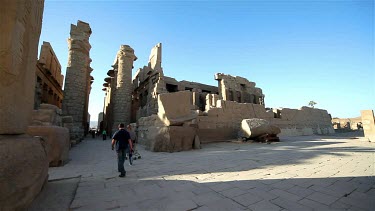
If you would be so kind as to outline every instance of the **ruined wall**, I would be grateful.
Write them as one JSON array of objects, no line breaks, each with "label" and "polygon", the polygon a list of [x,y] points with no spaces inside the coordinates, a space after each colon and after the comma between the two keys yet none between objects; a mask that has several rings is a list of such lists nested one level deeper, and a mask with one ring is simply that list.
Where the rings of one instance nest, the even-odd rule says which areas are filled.
[{"label": "ruined wall", "polygon": [[313,108],[305,106],[299,109],[292,109],[286,108],[279,110],[280,118],[274,118],[269,122],[281,128],[281,132],[280,136],[297,136],[301,135],[324,134],[330,134],[335,133],[331,121],[331,117],[326,110]]},{"label": "ruined wall", "polygon": [[216,99],[219,97],[216,95],[208,95],[207,98],[206,112],[200,114],[197,119],[198,127],[198,134],[200,139],[203,143],[208,142],[214,142],[216,141],[232,139],[237,137],[237,134],[240,129],[242,119],[259,118],[268,120],[272,119],[274,115],[273,112],[267,112],[263,105],[247,103],[238,103],[233,101],[217,100],[216,102],[211,99]]},{"label": "ruined wall", "polygon": [[134,122],[141,117],[149,116],[158,112],[157,101],[157,95],[163,93],[167,92],[165,85],[163,74],[163,70],[161,66],[162,60],[162,46],[160,42],[151,49],[148,65],[138,69],[133,79],[133,92],[132,115],[132,121]]},{"label": "ruined wall", "polygon": [[89,38],[92,32],[89,24],[78,20],[77,25],[71,25],[70,36],[68,40],[68,46],[69,50],[64,92],[63,109],[63,114],[67,116],[72,116],[74,121],[74,125],[70,133],[72,140],[79,140],[83,139],[85,133],[88,129],[87,121],[88,115],[88,102],[91,85],[91,78],[90,74],[92,70],[90,66],[91,60],[89,54],[91,47],[89,42]]},{"label": "ruined wall", "polygon": [[356,117],[358,118],[332,118],[332,122],[334,129],[342,129],[357,130],[361,128],[362,128],[362,118],[360,117]]},{"label": "ruined wall", "polygon": [[[198,129],[198,134],[202,142],[210,142],[229,139],[236,138],[239,130],[242,119],[255,118],[265,119],[279,127],[282,130],[280,136],[293,136],[319,134],[329,134],[334,132],[331,122],[330,116],[326,110],[316,109],[308,107],[303,107],[300,109],[282,109],[278,111],[280,118],[274,118],[276,114],[270,110],[266,110],[263,105],[247,103],[239,103],[232,101],[217,100],[215,104],[208,105],[208,110],[197,117]],[[218,97],[214,96],[210,97],[214,99]],[[208,102],[212,102],[208,98]]]},{"label": "ruined wall", "polygon": [[53,50],[51,45],[47,42],[43,42],[40,53],[39,59],[36,66],[36,77],[35,92],[34,109],[38,109],[42,103],[52,104],[62,108],[63,93],[62,89],[64,77],[61,73],[61,66]]},{"label": "ruined wall", "polygon": [[[192,102],[192,93],[189,91],[179,92],[160,94],[158,97],[158,103],[159,107],[158,114],[140,118],[138,121],[138,137],[139,143],[145,145],[147,150],[155,151],[174,152],[192,149],[197,130],[195,122],[196,123],[197,112],[191,109],[193,105]],[[176,102],[180,102],[177,105]]]},{"label": "ruined wall", "polygon": [[199,109],[204,110],[205,106],[205,96],[209,93],[218,93],[218,89],[217,87],[199,83],[186,81],[178,81],[174,78],[168,77],[163,74],[163,69],[161,65],[162,61],[162,47],[161,43],[159,43],[153,47],[150,54],[148,65],[138,69],[133,79],[133,90],[132,117],[132,122],[134,122],[141,117],[146,117],[158,113],[158,104],[157,99],[158,94],[167,93],[171,93],[181,91],[187,91],[185,90],[196,92],[194,104]]},{"label": "ruined wall", "polygon": [[241,103],[248,103],[259,104],[264,105],[264,96],[261,89],[256,87],[255,82],[251,82],[244,78],[237,76],[235,77],[230,75],[226,75],[221,73],[216,73],[215,78],[218,82],[219,93],[220,99],[228,101],[235,101]]}]

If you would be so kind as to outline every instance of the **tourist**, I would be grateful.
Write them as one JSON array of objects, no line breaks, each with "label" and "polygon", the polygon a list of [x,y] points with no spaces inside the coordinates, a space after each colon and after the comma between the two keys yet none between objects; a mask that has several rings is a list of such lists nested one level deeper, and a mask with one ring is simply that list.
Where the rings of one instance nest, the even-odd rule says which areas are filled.
[{"label": "tourist", "polygon": [[118,158],[118,170],[121,174],[120,173],[119,177],[124,177],[126,176],[126,172],[124,167],[124,163],[126,156],[126,151],[129,150],[129,151],[133,150],[132,143],[132,142],[130,138],[130,134],[125,130],[125,126],[122,122],[118,127],[119,129],[114,135],[112,139],[112,149],[113,151],[116,146],[116,150]]},{"label": "tourist", "polygon": [[102,133],[103,139],[103,141],[107,139],[106,138],[107,134],[105,128]]},{"label": "tourist", "polygon": [[[135,133],[132,129],[132,127],[129,123],[129,125],[127,125],[127,130],[130,135],[130,136],[132,143],[133,148],[134,148],[137,137]],[[132,165],[133,165],[133,162],[132,158],[133,152],[132,150],[128,150],[129,160],[129,164]]]},{"label": "tourist", "polygon": [[92,138],[95,139],[95,130],[93,128],[91,131]]}]

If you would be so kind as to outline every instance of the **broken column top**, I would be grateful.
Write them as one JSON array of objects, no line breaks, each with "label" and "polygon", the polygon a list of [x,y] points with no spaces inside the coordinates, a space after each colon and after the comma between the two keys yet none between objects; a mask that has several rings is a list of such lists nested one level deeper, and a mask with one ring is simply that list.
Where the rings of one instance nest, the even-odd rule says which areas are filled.
[{"label": "broken column top", "polygon": [[92,32],[90,25],[88,23],[78,20],[77,23],[77,25],[71,24],[71,29],[70,34],[71,38],[80,39],[85,39],[89,40],[89,38]]},{"label": "broken column top", "polygon": [[137,58],[134,53],[134,49],[132,48],[128,45],[122,45],[121,44],[120,49],[117,53],[115,58],[114,63],[112,66],[113,67],[116,69],[117,69],[118,59],[123,56],[126,57],[133,57],[133,61],[136,61],[137,59]]}]

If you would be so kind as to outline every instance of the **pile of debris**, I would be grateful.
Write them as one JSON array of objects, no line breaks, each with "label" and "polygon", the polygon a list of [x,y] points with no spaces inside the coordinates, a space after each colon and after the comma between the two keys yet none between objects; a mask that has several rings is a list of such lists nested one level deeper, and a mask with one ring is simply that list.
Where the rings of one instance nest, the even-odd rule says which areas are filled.
[{"label": "pile of debris", "polygon": [[272,142],[279,142],[280,140],[278,136],[276,135],[281,132],[280,128],[274,125],[271,125],[268,121],[264,119],[253,118],[251,119],[243,119],[241,123],[241,130],[239,134],[240,138],[245,142],[251,140],[255,142],[269,143]]}]

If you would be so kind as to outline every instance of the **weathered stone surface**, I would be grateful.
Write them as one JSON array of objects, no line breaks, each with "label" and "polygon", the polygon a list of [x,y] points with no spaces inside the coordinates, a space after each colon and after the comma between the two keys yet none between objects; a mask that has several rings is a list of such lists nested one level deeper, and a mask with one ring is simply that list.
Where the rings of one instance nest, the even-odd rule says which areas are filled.
[{"label": "weathered stone surface", "polygon": [[63,116],[62,119],[62,123],[73,123],[73,117],[71,116]]},{"label": "weathered stone surface", "polygon": [[88,108],[89,96],[91,88],[91,78],[90,74],[93,69],[90,66],[91,60],[89,54],[91,47],[89,39],[92,32],[89,24],[78,20],[77,25],[71,25],[70,33],[70,37],[68,40],[68,47],[69,51],[64,90],[64,97],[62,106],[63,116],[72,116],[74,120],[74,126],[70,132],[71,139],[83,140],[84,132],[88,130],[87,126],[88,114]]},{"label": "weathered stone surface", "polygon": [[28,1],[20,1],[0,0],[0,12],[1,16],[0,21],[1,28],[0,33],[0,115],[1,119],[0,124],[0,134],[20,134],[25,133],[27,127],[30,122],[34,102],[35,80],[35,68],[37,55],[39,36],[40,36],[42,19],[44,4],[44,0]]},{"label": "weathered stone surface", "polygon": [[139,139],[140,143],[145,145],[147,150],[158,152],[176,152],[181,151],[188,150],[192,149],[195,136],[196,136],[196,128],[190,127],[171,126],[161,127],[154,127],[150,126],[147,130],[139,131]]},{"label": "weathered stone surface", "polygon": [[195,135],[193,147],[195,149],[201,149],[201,143],[198,135]]},{"label": "weathered stone surface", "polygon": [[45,146],[48,158],[49,166],[59,166],[63,165],[68,159],[70,146],[69,131],[67,128],[55,126],[29,126],[27,132],[29,135],[42,137],[45,141]]},{"label": "weathered stone surface", "polygon": [[264,96],[261,89],[256,87],[255,82],[251,82],[244,78],[237,76],[226,75],[222,73],[215,74],[215,78],[218,82],[219,94],[220,98],[226,101],[235,101],[241,103],[248,103],[259,104],[264,105]]},{"label": "weathered stone surface", "polygon": [[189,91],[180,92],[160,94],[158,98],[158,109],[159,107],[158,114],[159,118],[168,126],[173,125],[171,126],[183,125],[183,123],[194,119],[198,116],[196,112],[191,110],[192,100],[192,93]]},{"label": "weathered stone surface", "polygon": [[61,73],[61,66],[57,57],[50,43],[44,41],[40,49],[40,54],[39,59],[36,66],[36,83],[34,109],[39,109],[41,102],[55,105],[61,108],[61,104],[63,97],[63,92],[62,90],[64,77]]},{"label": "weathered stone surface", "polygon": [[268,121],[263,119],[254,118],[252,119],[246,119],[242,120],[241,125],[242,136],[245,137],[252,138],[257,137],[264,134],[276,135],[280,133],[282,131],[277,126],[271,125],[270,125]]},{"label": "weathered stone surface", "polygon": [[61,113],[62,115],[61,108],[60,110],[57,106],[48,104],[41,104],[40,107],[40,109],[36,110],[33,111],[32,120],[31,126],[32,125],[39,125],[48,126],[53,125],[58,126],[62,126],[62,120]]},{"label": "weathered stone surface", "polygon": [[24,135],[11,135],[13,136],[0,135],[0,210],[25,210],[32,201],[41,190],[43,185],[47,181],[48,175],[48,161],[46,152],[40,138],[35,138]]},{"label": "weathered stone surface", "polygon": [[115,132],[117,128],[120,123],[124,123],[126,125],[130,123],[131,110],[132,92],[132,88],[131,79],[132,75],[133,63],[137,58],[134,53],[134,50],[130,46],[126,45],[121,45],[120,49],[117,54],[115,60],[113,67],[117,70],[117,82],[114,94],[113,103],[114,107],[113,108],[113,120],[112,131]]},{"label": "weathered stone surface", "polygon": [[375,142],[375,125],[374,114],[373,110],[362,110],[361,113],[363,128],[365,136],[365,137],[369,139],[370,140],[368,141]]}]

